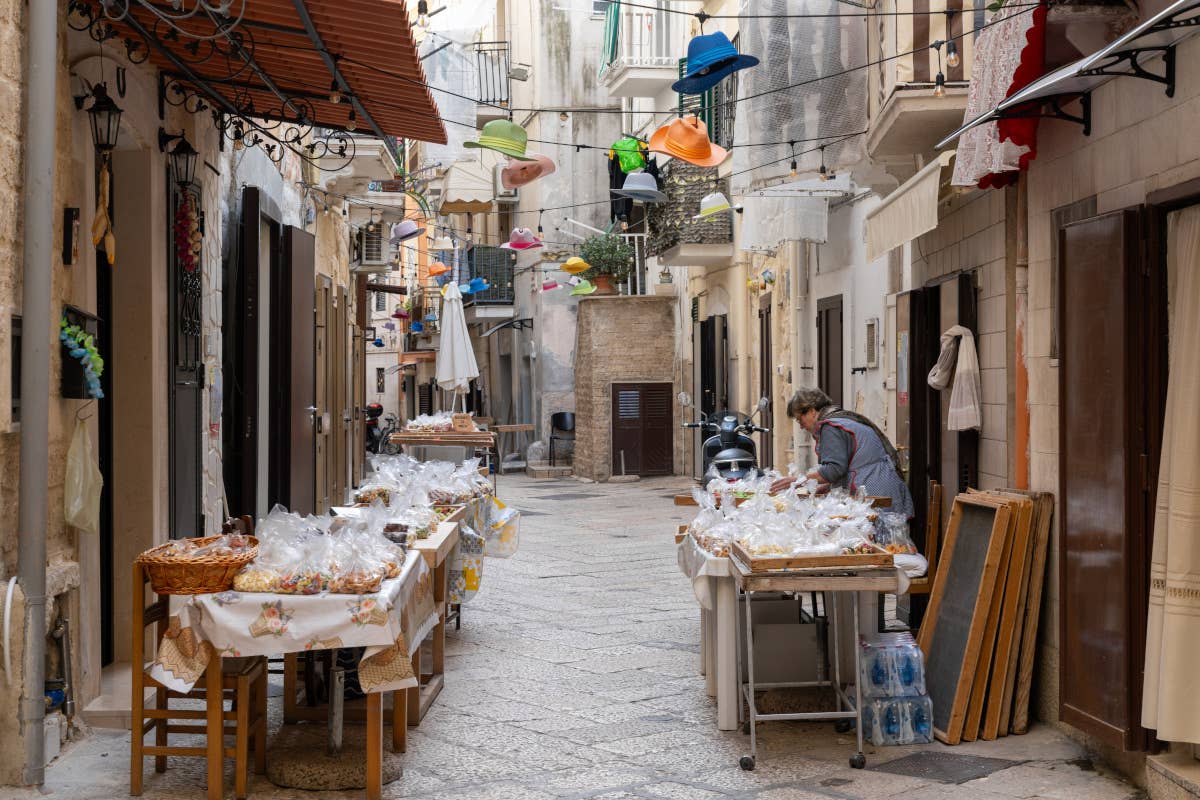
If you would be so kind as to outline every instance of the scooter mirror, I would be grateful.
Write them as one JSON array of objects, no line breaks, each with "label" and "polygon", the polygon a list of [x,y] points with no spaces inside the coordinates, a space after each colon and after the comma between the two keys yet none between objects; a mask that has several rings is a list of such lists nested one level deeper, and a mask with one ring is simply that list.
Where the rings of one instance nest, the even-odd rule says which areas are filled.
[{"label": "scooter mirror", "polygon": [[760,412],[766,410],[769,405],[769,399],[765,396],[761,397],[757,404],[757,408]]},{"label": "scooter mirror", "polygon": [[692,406],[692,399],[689,393],[685,392],[680,392],[677,396],[677,400],[681,407],[688,408]]}]

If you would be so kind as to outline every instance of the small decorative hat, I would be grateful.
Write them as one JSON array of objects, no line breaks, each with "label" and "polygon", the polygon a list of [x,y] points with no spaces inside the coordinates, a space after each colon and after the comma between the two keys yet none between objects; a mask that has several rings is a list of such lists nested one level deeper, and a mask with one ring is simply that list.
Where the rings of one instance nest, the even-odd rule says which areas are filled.
[{"label": "small decorative hat", "polygon": [[532,161],[511,162],[501,170],[501,182],[504,188],[509,189],[517,188],[526,185],[539,178],[556,172],[556,165],[549,157],[539,154],[535,154]]},{"label": "small decorative hat", "polygon": [[443,275],[451,271],[450,267],[440,261],[436,261],[430,266],[429,275],[432,277]]},{"label": "small decorative hat", "polygon": [[422,322],[418,321],[413,321],[410,326],[411,332],[416,333],[422,333],[424,330],[424,326]]},{"label": "small decorative hat", "polygon": [[591,265],[578,256],[573,256],[566,261],[561,267],[562,270],[572,275],[577,275],[591,268]]},{"label": "small decorative hat", "polygon": [[523,128],[510,120],[500,119],[487,122],[480,133],[478,141],[468,141],[464,143],[464,147],[490,149],[521,161],[533,161],[534,159],[526,155],[527,135]]},{"label": "small decorative hat", "polygon": [[522,250],[543,247],[543,244],[529,228],[517,228],[512,231],[509,241],[500,245],[501,249]]},{"label": "small decorative hat", "polygon": [[719,165],[728,157],[728,151],[712,143],[709,139],[706,125],[696,115],[683,119],[675,119],[670,123],[659,128],[651,137],[649,145],[650,150],[677,158],[697,166],[710,167]]},{"label": "small decorative hat", "polygon": [[667,200],[667,195],[659,190],[654,176],[644,172],[633,172],[627,175],[622,189],[613,189],[612,194],[647,203],[658,203]]},{"label": "small decorative hat", "polygon": [[719,213],[734,210],[726,196],[721,192],[714,192],[703,197],[700,206],[700,213],[692,217],[693,220],[698,220],[705,219]]},{"label": "small decorative hat", "polygon": [[757,65],[759,61],[756,57],[739,53],[724,33],[719,31],[711,34],[695,36],[689,43],[686,75],[672,85],[672,90],[682,94],[701,94],[714,86],[727,76],[738,70]]},{"label": "small decorative hat", "polygon": [[542,287],[543,292],[555,290],[561,287],[560,286],[555,279],[548,279],[543,282]]},{"label": "small decorative hat", "polygon": [[485,291],[491,286],[483,276],[472,277],[468,285],[472,293]]},{"label": "small decorative hat", "polygon": [[414,238],[424,232],[424,228],[418,228],[415,222],[411,220],[403,220],[392,225],[390,231],[389,243],[393,245],[397,245],[404,241]]},{"label": "small decorative hat", "polygon": [[469,283],[463,283],[458,285],[459,290],[461,295],[471,295],[474,291]]},{"label": "small decorative hat", "polygon": [[448,251],[454,249],[454,244],[450,237],[444,235],[433,239],[430,245],[430,250],[437,251]]},{"label": "small decorative hat", "polygon": [[408,319],[411,315],[401,307],[397,307],[395,311],[390,315],[395,319]]},{"label": "small decorative hat", "polygon": [[585,280],[581,280],[570,292],[571,296],[591,295],[597,291],[597,287],[589,281]]}]

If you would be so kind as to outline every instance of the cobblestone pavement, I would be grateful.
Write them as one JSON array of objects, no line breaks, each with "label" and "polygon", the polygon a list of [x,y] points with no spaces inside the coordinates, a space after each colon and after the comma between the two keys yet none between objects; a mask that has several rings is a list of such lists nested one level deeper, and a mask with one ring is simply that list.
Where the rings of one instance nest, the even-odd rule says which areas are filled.
[{"label": "cobblestone pavement", "polygon": [[[504,476],[500,496],[525,511],[520,551],[512,560],[487,560],[481,593],[465,609],[462,630],[450,633],[445,691],[419,728],[411,729],[403,777],[385,788],[385,796],[484,800],[753,798],[759,800],[882,798],[980,800],[1043,798],[1122,800],[1140,796],[1135,788],[1096,769],[1076,744],[1043,726],[1027,735],[956,747],[869,749],[867,770],[851,770],[846,762],[854,743],[827,724],[772,723],[762,726],[757,770],[744,773],[736,763],[748,744],[742,733],[717,731],[715,702],[707,697],[698,670],[698,611],[688,583],[676,570],[671,530],[692,515],[670,502],[680,478],[603,485]],[[61,799],[125,797],[128,791],[128,735],[96,730],[48,769],[47,790]],[[1002,760],[988,776],[958,784],[879,771],[886,762],[928,749],[950,757],[981,756]],[[147,764],[145,798],[203,798],[202,762],[178,758],[159,776]],[[251,797],[300,798],[317,794],[279,789],[257,775],[252,781]],[[356,793],[320,793],[327,798],[358,798]]]}]

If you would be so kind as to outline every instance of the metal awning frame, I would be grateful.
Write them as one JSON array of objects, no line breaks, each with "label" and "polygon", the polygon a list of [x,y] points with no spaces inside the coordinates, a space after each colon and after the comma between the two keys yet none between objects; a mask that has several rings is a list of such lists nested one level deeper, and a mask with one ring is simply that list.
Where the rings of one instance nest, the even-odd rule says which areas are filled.
[{"label": "metal awning frame", "polygon": [[[939,150],[951,145],[966,132],[981,125],[1003,119],[1028,118],[1051,118],[1080,124],[1085,137],[1091,134],[1091,92],[1116,77],[1134,77],[1164,85],[1166,97],[1174,97],[1176,74],[1176,48],[1183,40],[1200,31],[1200,0],[1178,0],[1174,4],[1100,50],[1065,67],[1045,75],[1007,98],[990,111],[966,123],[936,145]],[[1062,90],[1061,85],[1082,78],[1099,78],[1085,88]],[[1077,115],[1065,111],[1065,106],[1077,99],[1081,101],[1081,113]],[[1163,60],[1162,70],[1157,72],[1147,68],[1146,62],[1159,57]],[[1166,44],[1150,43],[1150,39],[1171,39]],[[1146,42],[1143,46],[1137,46],[1138,41]]]}]

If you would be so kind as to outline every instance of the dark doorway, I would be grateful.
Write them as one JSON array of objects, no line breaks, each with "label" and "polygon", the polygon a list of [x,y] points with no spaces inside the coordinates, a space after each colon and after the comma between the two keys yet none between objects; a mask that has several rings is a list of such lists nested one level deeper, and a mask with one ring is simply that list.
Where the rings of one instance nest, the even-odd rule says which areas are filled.
[{"label": "dark doorway", "polygon": [[673,470],[673,413],[672,383],[635,383],[631,384],[612,384],[612,473],[646,476],[671,475]]},{"label": "dark doorway", "polygon": [[114,566],[114,526],[113,503],[114,472],[113,465],[114,432],[113,409],[118,400],[114,388],[114,377],[118,367],[113,357],[113,304],[112,269],[103,250],[98,248],[95,257],[95,265],[98,329],[96,348],[105,362],[100,381],[105,400],[91,404],[97,417],[98,433],[98,461],[103,480],[100,502],[99,529],[100,575],[101,665],[106,666],[115,661]]},{"label": "dark doorway", "polygon": [[315,369],[315,240],[313,235],[291,226],[283,226],[281,257],[272,267],[270,387],[270,413],[267,422],[270,435],[269,466],[269,506],[280,502],[295,513],[311,514],[315,505]]},{"label": "dark doorway", "polygon": [[728,410],[728,386],[727,315],[710,316],[699,323],[700,353],[700,393],[699,402],[701,414],[706,417],[718,411]]},{"label": "dark doorway", "polygon": [[818,345],[818,385],[837,405],[844,405],[843,377],[844,373],[843,322],[843,297],[839,295],[818,300],[817,311]]},{"label": "dark doorway", "polygon": [[202,437],[202,405],[204,374],[201,347],[202,322],[201,313],[201,275],[198,258],[188,264],[178,257],[175,219],[184,203],[190,203],[199,214],[199,196],[184,194],[168,173],[167,178],[168,215],[168,343],[171,374],[168,399],[169,439],[169,534],[171,538],[184,538],[204,535],[202,487],[203,460]]},{"label": "dark doorway", "polygon": [[1142,249],[1146,224],[1138,210],[1125,210],[1066,225],[1059,230],[1058,321],[1060,401],[1059,526],[1060,713],[1062,720],[1110,745],[1127,750],[1144,749],[1149,737],[1140,724],[1150,539],[1154,510],[1154,492],[1166,381],[1166,300],[1165,257],[1145,259]]},{"label": "dark doorway", "polygon": [[[771,295],[768,293],[761,298],[758,314],[760,326],[759,335],[760,348],[759,359],[759,398],[767,398],[767,405],[757,419],[758,424],[774,428],[773,405],[773,367],[774,361],[772,339],[772,312]],[[769,468],[774,466],[773,448],[773,439],[771,434],[764,434],[760,437],[758,463],[761,468]],[[754,413],[753,403],[748,403],[744,413],[750,414]]]}]

